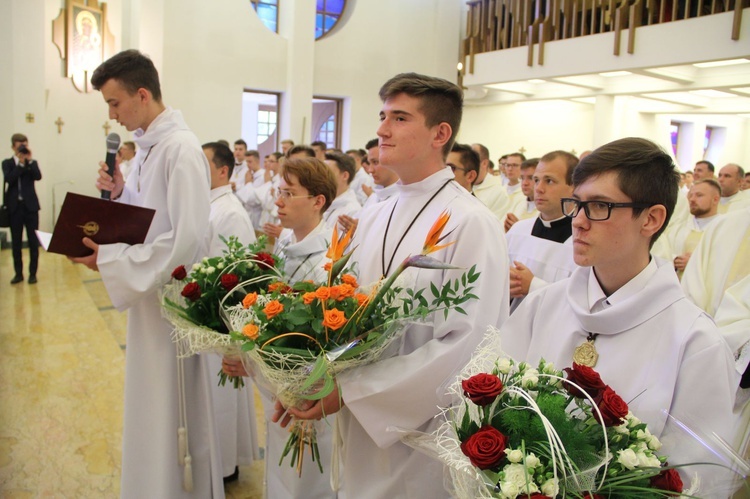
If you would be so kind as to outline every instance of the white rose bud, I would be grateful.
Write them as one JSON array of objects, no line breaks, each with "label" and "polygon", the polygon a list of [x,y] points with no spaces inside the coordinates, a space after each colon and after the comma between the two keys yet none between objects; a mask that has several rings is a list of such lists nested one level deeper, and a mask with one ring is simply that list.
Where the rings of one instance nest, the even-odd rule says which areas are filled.
[{"label": "white rose bud", "polygon": [[200,263],[195,263],[194,265],[193,263],[192,270],[195,271],[196,271],[201,268],[201,267]]},{"label": "white rose bud", "polygon": [[500,487],[501,493],[503,498],[514,499],[519,495],[520,491],[519,487],[515,483],[508,481],[504,481],[500,483]]},{"label": "white rose bud", "polygon": [[529,388],[534,386],[538,384],[538,373],[537,369],[530,368],[526,370],[523,374],[522,378],[521,383],[524,388]]},{"label": "white rose bud", "polygon": [[630,412],[629,412],[626,418],[628,422],[628,427],[632,428],[642,423],[642,421]]},{"label": "white rose bud", "polygon": [[536,457],[534,453],[530,453],[526,456],[526,460],[525,462],[526,466],[528,469],[532,469],[541,466],[541,461]]},{"label": "white rose bud", "polygon": [[661,442],[659,440],[656,436],[652,435],[651,435],[648,440],[648,448],[654,451],[658,451],[662,446]]},{"label": "white rose bud", "polygon": [[506,449],[505,452],[508,460],[512,463],[520,463],[523,459],[523,453],[521,450],[517,449]]},{"label": "white rose bud", "polygon": [[503,358],[498,360],[497,365],[498,372],[502,373],[503,374],[507,374],[511,371],[512,365],[510,360],[506,358]]},{"label": "white rose bud", "polygon": [[221,269],[220,270],[224,268],[225,266],[224,262],[220,262],[216,265],[217,269]]},{"label": "white rose bud", "polygon": [[556,478],[552,478],[544,482],[541,486],[541,493],[549,497],[556,497],[559,493],[559,486]]},{"label": "white rose bud", "polygon": [[638,466],[638,459],[635,452],[631,449],[626,449],[618,451],[617,462],[627,469],[632,470]]},{"label": "white rose bud", "polygon": [[623,423],[623,424],[614,427],[614,430],[619,434],[629,434],[628,424],[627,423]]},{"label": "white rose bud", "polygon": [[204,257],[202,261],[205,264],[207,264],[209,260],[209,258],[208,257]]},{"label": "white rose bud", "polygon": [[206,269],[206,274],[212,274],[214,273],[216,269],[215,268],[211,266]]}]

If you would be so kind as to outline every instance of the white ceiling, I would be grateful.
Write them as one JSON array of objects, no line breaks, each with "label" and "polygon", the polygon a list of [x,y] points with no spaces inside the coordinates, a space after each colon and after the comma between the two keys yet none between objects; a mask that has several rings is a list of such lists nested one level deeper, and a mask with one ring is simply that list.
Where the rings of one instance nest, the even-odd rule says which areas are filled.
[{"label": "white ceiling", "polygon": [[[608,77],[606,73],[583,74],[561,77],[507,82],[470,86],[465,92],[465,102],[469,105],[491,105],[536,100],[567,100],[594,105],[597,95],[632,96],[631,102],[639,111],[649,113],[692,114],[729,114],[750,117],[750,58],[734,59],[734,64],[705,67],[703,63],[698,64],[665,66],[633,70],[628,74]],[[726,61],[707,61],[722,64]]]}]

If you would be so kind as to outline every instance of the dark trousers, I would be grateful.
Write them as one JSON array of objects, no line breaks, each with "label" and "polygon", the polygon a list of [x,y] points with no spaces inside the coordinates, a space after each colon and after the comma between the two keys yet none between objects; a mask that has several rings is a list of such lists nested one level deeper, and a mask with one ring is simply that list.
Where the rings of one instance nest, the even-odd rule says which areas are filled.
[{"label": "dark trousers", "polygon": [[16,275],[23,275],[22,244],[24,226],[26,230],[28,242],[30,260],[29,267],[29,275],[36,275],[38,265],[39,243],[35,232],[38,228],[39,224],[39,211],[30,211],[23,205],[18,207],[11,215],[11,242],[14,267]]}]

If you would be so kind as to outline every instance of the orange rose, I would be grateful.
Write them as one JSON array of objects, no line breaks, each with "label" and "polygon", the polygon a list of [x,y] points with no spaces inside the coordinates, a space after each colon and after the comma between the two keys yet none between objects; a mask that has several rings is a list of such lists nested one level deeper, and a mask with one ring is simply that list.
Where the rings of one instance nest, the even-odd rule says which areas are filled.
[{"label": "orange rose", "polygon": [[276,292],[285,293],[289,292],[291,288],[285,283],[283,282],[278,281],[273,283],[268,286],[268,291],[271,292]]},{"label": "orange rose", "polygon": [[341,279],[342,283],[348,284],[354,288],[358,288],[358,284],[356,279],[357,278],[352,275],[348,274],[342,274]]},{"label": "orange rose", "polygon": [[274,317],[279,314],[284,310],[284,306],[277,300],[272,300],[267,304],[263,310],[268,320],[272,319]]},{"label": "orange rose", "polygon": [[259,335],[259,329],[257,325],[253,324],[248,324],[243,327],[242,333],[244,335],[252,340],[256,340]]},{"label": "orange rose", "polygon": [[303,294],[303,301],[305,305],[310,305],[316,297],[316,293],[312,292],[308,292]]},{"label": "orange rose", "polygon": [[257,300],[257,294],[258,293],[254,292],[246,295],[242,302],[243,308],[247,309],[255,304]]},{"label": "orange rose", "polygon": [[365,305],[369,300],[369,296],[365,294],[361,293],[355,293],[354,298],[358,301],[358,305],[361,307]]},{"label": "orange rose", "polygon": [[326,263],[323,268],[324,268],[325,271],[330,271],[332,267],[332,263],[330,261]]},{"label": "orange rose", "polygon": [[328,310],[324,312],[324,319],[322,325],[333,330],[337,330],[346,324],[347,320],[345,316],[344,312],[338,310],[334,308],[335,309]]},{"label": "orange rose", "polygon": [[338,286],[340,295],[338,299],[338,300],[342,300],[346,298],[354,296],[355,292],[355,288],[348,284],[345,283]]},{"label": "orange rose", "polygon": [[340,300],[342,299],[341,295],[341,291],[339,286],[333,286],[329,288],[330,295],[330,299],[337,300],[341,301]]},{"label": "orange rose", "polygon": [[315,291],[315,295],[319,300],[323,301],[327,300],[330,296],[330,288],[323,286],[322,286]]}]

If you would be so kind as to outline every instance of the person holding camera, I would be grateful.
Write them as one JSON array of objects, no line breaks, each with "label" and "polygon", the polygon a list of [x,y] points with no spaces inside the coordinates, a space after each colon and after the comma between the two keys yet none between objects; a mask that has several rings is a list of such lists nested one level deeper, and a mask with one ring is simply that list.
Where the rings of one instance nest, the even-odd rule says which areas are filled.
[{"label": "person holding camera", "polygon": [[39,213],[40,207],[37,195],[35,191],[34,182],[41,180],[42,176],[37,161],[32,159],[32,154],[28,147],[28,140],[25,135],[18,133],[12,135],[11,141],[14,156],[2,162],[2,169],[4,178],[5,198],[10,214],[11,242],[15,274],[10,284],[16,284],[23,281],[23,268],[22,251],[23,229],[26,228],[30,259],[29,268],[29,284],[37,283],[38,251],[39,244],[36,234],[39,224]]}]

